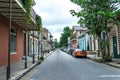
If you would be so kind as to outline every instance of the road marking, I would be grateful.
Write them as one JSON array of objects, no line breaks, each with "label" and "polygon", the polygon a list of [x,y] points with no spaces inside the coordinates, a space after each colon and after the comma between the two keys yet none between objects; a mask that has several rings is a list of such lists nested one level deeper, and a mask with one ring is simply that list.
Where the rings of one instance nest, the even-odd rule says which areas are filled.
[{"label": "road marking", "polygon": [[36,80],[34,79],[28,79],[31,80]]},{"label": "road marking", "polygon": [[100,75],[102,76],[98,76],[101,77],[120,77],[120,75]]}]

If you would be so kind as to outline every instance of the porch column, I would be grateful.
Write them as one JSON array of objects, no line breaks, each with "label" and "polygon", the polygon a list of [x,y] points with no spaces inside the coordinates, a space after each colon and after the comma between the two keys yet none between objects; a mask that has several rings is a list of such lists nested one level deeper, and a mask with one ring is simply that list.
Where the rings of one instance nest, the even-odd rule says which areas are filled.
[{"label": "porch column", "polygon": [[11,69],[10,64],[10,44],[11,36],[10,35],[11,31],[11,27],[12,15],[12,0],[10,0],[8,1],[9,5],[9,25],[8,32],[9,30],[8,35],[8,60],[7,71],[6,78],[7,80],[10,79],[10,67]]},{"label": "porch column", "polygon": [[34,30],[33,32],[33,65],[35,63],[35,59],[34,52]]},{"label": "porch column", "polygon": [[27,47],[27,30],[26,28],[25,35],[25,42],[24,40],[25,45],[24,43],[25,47],[24,46],[25,50],[24,48],[25,52],[24,50],[25,54],[25,70],[27,67],[27,49],[26,51]]},{"label": "porch column", "polygon": [[39,32],[38,34],[38,62],[40,59],[39,55],[40,53],[40,39],[39,41],[40,37],[39,39]]}]

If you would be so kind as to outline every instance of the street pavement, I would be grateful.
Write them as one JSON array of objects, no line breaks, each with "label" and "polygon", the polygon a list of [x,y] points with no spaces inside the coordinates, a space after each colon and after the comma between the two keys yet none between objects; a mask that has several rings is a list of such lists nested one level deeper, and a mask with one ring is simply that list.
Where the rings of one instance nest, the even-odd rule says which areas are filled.
[{"label": "street pavement", "polygon": [[107,65],[98,63],[93,61],[86,58],[75,58],[68,54],[65,54],[67,53],[60,51],[62,50],[57,49],[57,50],[53,52],[50,56],[45,59],[42,63],[32,70],[26,75],[19,80],[120,80],[120,69],[115,68]]}]

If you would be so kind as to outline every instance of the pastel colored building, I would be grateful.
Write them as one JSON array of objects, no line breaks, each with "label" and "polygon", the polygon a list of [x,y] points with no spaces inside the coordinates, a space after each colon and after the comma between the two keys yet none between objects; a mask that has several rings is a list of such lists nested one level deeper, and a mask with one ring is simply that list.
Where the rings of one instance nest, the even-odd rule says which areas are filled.
[{"label": "pastel colored building", "polygon": [[78,39],[79,43],[78,41],[79,47],[79,48],[86,51],[87,50],[89,50],[89,35],[86,33],[82,34],[78,37],[79,41]]}]

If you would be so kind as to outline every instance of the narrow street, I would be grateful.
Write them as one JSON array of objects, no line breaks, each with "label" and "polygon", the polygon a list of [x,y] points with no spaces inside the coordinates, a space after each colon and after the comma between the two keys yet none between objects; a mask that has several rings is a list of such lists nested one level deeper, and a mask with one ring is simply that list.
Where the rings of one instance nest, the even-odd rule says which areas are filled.
[{"label": "narrow street", "polygon": [[31,71],[26,75],[19,80],[120,80],[120,70],[109,66],[104,64],[99,64],[101,63],[94,62],[88,59],[82,58],[75,58],[70,55],[66,54],[67,53],[60,51],[62,50],[57,49],[57,50],[52,53],[54,54],[52,54],[44,60],[44,62],[39,65]]}]

